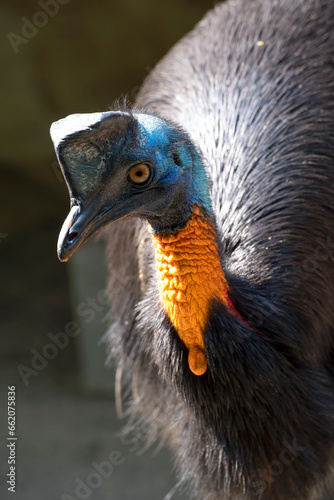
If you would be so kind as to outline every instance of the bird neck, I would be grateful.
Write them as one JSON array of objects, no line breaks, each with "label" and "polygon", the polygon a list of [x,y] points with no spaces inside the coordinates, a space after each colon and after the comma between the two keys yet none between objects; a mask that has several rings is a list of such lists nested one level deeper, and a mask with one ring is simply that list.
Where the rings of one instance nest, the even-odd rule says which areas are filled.
[{"label": "bird neck", "polygon": [[229,288],[220,262],[216,234],[212,220],[202,208],[195,204],[185,227],[173,233],[169,232],[155,232],[151,229],[154,247],[159,291],[162,304],[176,330],[178,335],[189,351],[188,362],[190,370],[196,375],[201,375],[205,373],[207,366],[203,337],[213,300],[218,299],[228,308],[234,311],[233,306],[228,295]]}]

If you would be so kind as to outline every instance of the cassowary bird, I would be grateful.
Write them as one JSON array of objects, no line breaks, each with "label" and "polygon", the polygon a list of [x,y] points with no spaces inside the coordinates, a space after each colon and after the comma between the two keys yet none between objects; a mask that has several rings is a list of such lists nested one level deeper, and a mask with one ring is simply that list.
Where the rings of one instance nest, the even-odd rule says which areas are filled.
[{"label": "cassowary bird", "polygon": [[104,227],[112,297],[113,325],[108,334],[111,352],[132,381],[132,414],[157,427],[175,454],[182,481],[198,499],[303,500],[319,499],[326,493],[334,457],[334,0],[232,0],[217,6],[165,56],[145,81],[133,108],[123,106],[108,112],[72,115],[53,124],[50,132],[71,197],[71,209],[59,236],[58,256],[64,262],[91,236]]}]

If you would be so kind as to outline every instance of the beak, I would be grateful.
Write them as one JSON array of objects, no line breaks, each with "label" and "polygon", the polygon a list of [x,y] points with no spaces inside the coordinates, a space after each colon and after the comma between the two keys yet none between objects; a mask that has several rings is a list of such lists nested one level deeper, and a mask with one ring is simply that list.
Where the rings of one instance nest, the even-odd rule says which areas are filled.
[{"label": "beak", "polygon": [[89,239],[104,227],[110,223],[126,216],[133,212],[138,198],[144,198],[145,193],[110,206],[104,206],[102,209],[98,199],[85,205],[80,205],[78,201],[72,198],[72,207],[63,225],[58,238],[57,251],[58,257],[61,262],[65,262]]},{"label": "beak", "polygon": [[71,210],[65,220],[59,235],[57,247],[57,251],[58,257],[61,262],[66,262],[77,250],[83,244],[101,228],[101,226],[97,226],[96,222],[94,223],[96,216],[95,212],[90,205],[84,210],[77,204],[72,206]]},{"label": "beak", "polygon": [[105,226],[109,223],[122,217],[119,210],[109,210],[99,211],[98,207],[94,207],[94,204],[90,204],[85,208],[80,207],[77,203],[72,207],[63,225],[58,238],[57,251],[58,257],[61,262],[66,262],[84,243]]}]

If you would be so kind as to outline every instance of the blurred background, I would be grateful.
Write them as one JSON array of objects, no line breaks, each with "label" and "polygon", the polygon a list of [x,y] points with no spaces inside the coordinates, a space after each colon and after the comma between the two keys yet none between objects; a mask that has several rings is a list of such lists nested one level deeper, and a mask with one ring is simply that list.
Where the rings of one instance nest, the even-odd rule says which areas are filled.
[{"label": "blurred background", "polygon": [[104,366],[107,355],[100,340],[107,327],[108,308],[103,292],[106,277],[102,242],[91,241],[67,264],[59,263],[56,256],[57,237],[69,206],[67,190],[59,171],[49,134],[51,122],[75,112],[106,111],[120,95],[133,100],[145,76],[171,46],[196,24],[213,4],[213,0],[98,0],[93,2],[74,0],[2,0],[0,8],[1,41],[0,50],[2,72],[0,84],[2,103],[0,166],[2,208],[0,217],[1,313],[1,393],[0,405],[2,445],[0,450],[1,498],[13,498],[7,490],[8,450],[4,444],[7,436],[7,386],[16,385],[17,436],[16,455],[17,461],[16,500],[58,500],[91,499],[102,500],[181,499],[183,494],[173,494],[173,487],[177,480],[173,473],[172,461],[167,450],[158,451],[154,447],[144,451],[145,429],[125,438],[119,434],[124,423],[116,417],[114,399],[114,371],[112,365]]}]

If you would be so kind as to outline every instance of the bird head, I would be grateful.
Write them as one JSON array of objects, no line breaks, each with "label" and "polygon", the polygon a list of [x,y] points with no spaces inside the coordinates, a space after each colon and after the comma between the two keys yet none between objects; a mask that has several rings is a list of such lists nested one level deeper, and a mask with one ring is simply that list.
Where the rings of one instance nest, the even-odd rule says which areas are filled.
[{"label": "bird head", "polygon": [[52,124],[50,131],[60,166],[68,187],[71,203],[71,208],[60,233],[58,243],[58,256],[61,261],[67,261],[84,242],[109,223],[130,215],[134,215],[145,219],[151,224],[153,232],[173,232],[186,224],[193,205],[201,205],[210,214],[210,200],[207,180],[201,157],[186,133],[176,125],[164,119],[148,113],[112,111],[103,113],[77,114],[69,116]]}]

